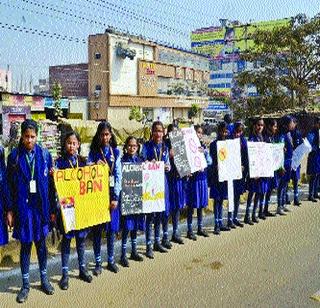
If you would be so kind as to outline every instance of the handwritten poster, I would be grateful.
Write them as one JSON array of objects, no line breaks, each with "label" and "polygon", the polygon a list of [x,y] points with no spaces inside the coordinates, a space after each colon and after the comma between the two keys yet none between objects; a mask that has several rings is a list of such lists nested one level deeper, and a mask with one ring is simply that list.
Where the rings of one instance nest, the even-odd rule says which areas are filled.
[{"label": "handwritten poster", "polygon": [[249,165],[249,172],[250,178],[265,177],[274,177],[274,166],[273,159],[272,148],[270,143],[258,142],[247,142],[248,149]]},{"label": "handwritten poster", "polygon": [[158,161],[156,162],[147,162],[143,163],[142,180],[143,178],[143,192],[142,196],[143,204],[143,213],[161,212],[165,210],[165,184],[164,161]]},{"label": "handwritten poster", "polygon": [[139,214],[143,212],[142,193],[143,180],[142,173],[142,167],[143,169],[142,163],[138,164],[124,163],[122,166],[122,180],[121,203],[121,211],[122,215]]},{"label": "handwritten poster", "polygon": [[273,170],[275,171],[281,168],[283,168],[284,164],[284,143],[272,143],[274,144],[270,144],[272,149],[273,161]]},{"label": "handwritten poster", "polygon": [[109,169],[108,165],[93,165],[82,167],[59,170],[55,171],[54,176],[55,185],[57,190],[60,204],[65,231],[78,230],[110,221],[109,204]]},{"label": "handwritten poster", "polygon": [[237,179],[242,179],[241,155],[240,144],[240,139],[236,137],[236,139],[220,141],[217,142],[217,146],[218,174],[220,182],[232,180]]},{"label": "handwritten poster", "polygon": [[180,177],[183,177],[188,175],[191,174],[191,167],[188,159],[184,136],[181,130],[175,130],[169,133],[172,148],[174,153],[174,163],[176,167]]},{"label": "handwritten poster", "polygon": [[292,162],[292,166],[291,164],[293,170],[297,170],[297,169],[301,163],[302,160],[304,156],[305,155],[311,152],[312,148],[312,147],[306,137],[303,140],[303,143],[298,146],[293,152]]},{"label": "handwritten poster", "polygon": [[206,160],[203,152],[199,151],[199,149],[201,146],[199,139],[193,127],[189,127],[191,128],[182,128],[182,132],[184,136],[186,146],[186,150],[188,159],[191,169],[191,173],[192,173],[205,169],[207,166]]}]

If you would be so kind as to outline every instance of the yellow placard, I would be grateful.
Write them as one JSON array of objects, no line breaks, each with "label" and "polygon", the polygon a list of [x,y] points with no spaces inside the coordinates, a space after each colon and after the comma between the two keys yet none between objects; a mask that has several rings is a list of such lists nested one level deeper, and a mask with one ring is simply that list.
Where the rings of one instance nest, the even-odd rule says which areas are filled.
[{"label": "yellow placard", "polygon": [[110,221],[109,202],[110,198],[109,193],[109,169],[108,165],[93,165],[84,167],[56,170],[54,173],[54,179],[59,198],[65,231],[68,232],[72,230],[79,230],[96,225]]}]

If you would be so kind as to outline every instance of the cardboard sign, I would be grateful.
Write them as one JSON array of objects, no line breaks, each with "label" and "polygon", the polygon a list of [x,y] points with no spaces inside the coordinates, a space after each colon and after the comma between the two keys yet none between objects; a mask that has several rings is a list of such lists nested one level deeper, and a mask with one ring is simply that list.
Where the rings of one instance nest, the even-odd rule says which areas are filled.
[{"label": "cardboard sign", "polygon": [[58,170],[55,171],[54,175],[54,179],[60,203],[65,232],[68,232],[72,230],[79,230],[96,225],[110,221],[109,203],[109,168],[107,164],[105,165],[96,165]]},{"label": "cardboard sign", "polygon": [[304,156],[312,151],[312,147],[306,137],[303,140],[303,143],[301,144],[293,151],[292,164],[291,166],[293,170],[297,170],[298,166],[299,167]]}]

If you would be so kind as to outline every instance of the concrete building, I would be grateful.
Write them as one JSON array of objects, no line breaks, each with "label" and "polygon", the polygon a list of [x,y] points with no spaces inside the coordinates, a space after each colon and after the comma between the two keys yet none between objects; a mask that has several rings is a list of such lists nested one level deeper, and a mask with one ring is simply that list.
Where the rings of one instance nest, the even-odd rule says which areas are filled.
[{"label": "concrete building", "polygon": [[53,84],[56,82],[61,84],[62,88],[62,96],[69,97],[88,97],[88,63],[82,63],[80,64],[75,64],[52,66],[49,67],[49,80],[50,94]]},{"label": "concrete building", "polygon": [[12,90],[12,74],[10,70],[8,69],[0,69],[0,91],[6,91],[11,92]]},{"label": "concrete building", "polygon": [[[136,106],[146,113],[149,121],[160,119],[167,124],[177,118],[188,119],[188,112],[193,103],[202,108],[206,108],[208,103],[207,90],[207,83],[209,79],[209,61],[207,57],[195,53],[164,46],[135,37],[107,30],[105,34],[89,35],[88,58],[88,70],[89,84],[88,88],[89,106],[89,118],[95,120],[108,119],[115,128],[137,128],[142,125],[134,121],[129,121],[130,108]],[[194,121],[202,121],[201,115]]]},{"label": "concrete building", "polygon": [[48,95],[50,94],[49,83],[49,79],[45,79],[39,79],[37,85],[34,85],[33,90],[33,94],[38,95]]}]

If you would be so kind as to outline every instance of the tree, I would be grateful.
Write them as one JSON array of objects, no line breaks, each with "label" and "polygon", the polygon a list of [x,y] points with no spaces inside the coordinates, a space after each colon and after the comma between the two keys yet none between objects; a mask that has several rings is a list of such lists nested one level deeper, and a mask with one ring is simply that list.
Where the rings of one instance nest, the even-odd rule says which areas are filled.
[{"label": "tree", "polygon": [[199,106],[200,105],[194,104],[192,104],[188,112],[188,118],[191,119],[192,119],[198,115],[201,109]]},{"label": "tree", "polygon": [[63,114],[61,106],[62,91],[62,87],[60,83],[54,82],[53,86],[52,87],[52,94],[51,92],[54,102],[54,116],[58,119],[63,117]]},{"label": "tree", "polygon": [[305,107],[310,103],[311,99],[310,90],[316,88],[320,83],[320,13],[309,20],[304,14],[299,14],[291,19],[286,26],[269,31],[263,30],[258,30],[253,34],[254,46],[252,49],[241,54],[241,58],[255,65],[252,69],[243,71],[236,76],[236,81],[238,85],[244,89],[248,85],[253,84],[256,88],[258,93],[258,97],[247,100],[241,100],[239,108],[244,112],[243,108],[251,108],[251,113],[257,114],[261,114],[265,112],[271,112],[286,108]]}]

